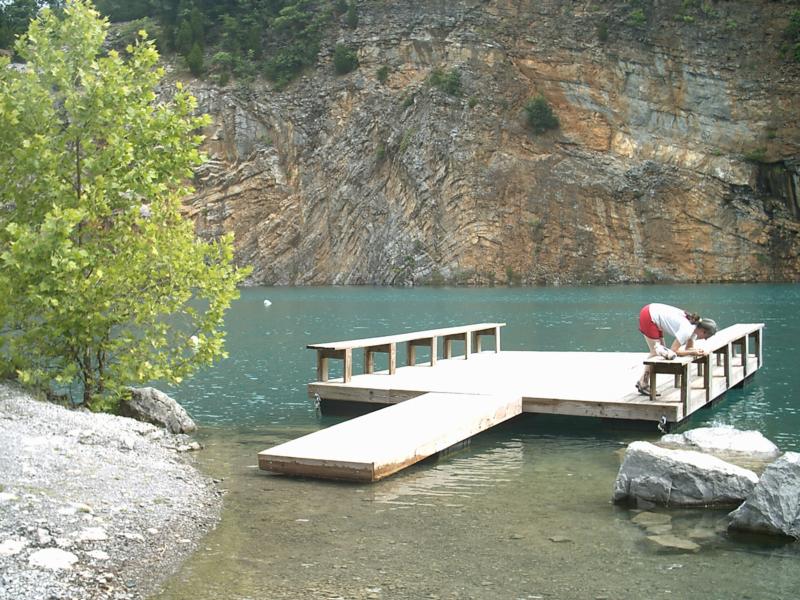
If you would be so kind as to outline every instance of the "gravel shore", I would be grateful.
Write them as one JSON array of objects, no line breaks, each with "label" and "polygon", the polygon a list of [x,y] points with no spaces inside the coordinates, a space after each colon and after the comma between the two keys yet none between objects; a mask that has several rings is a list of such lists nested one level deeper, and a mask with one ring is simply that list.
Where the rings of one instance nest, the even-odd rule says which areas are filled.
[{"label": "gravel shore", "polygon": [[151,595],[195,548],[200,540],[219,521],[222,499],[214,483],[191,466],[191,451],[200,447],[186,435],[173,435],[155,426],[116,416],[67,409],[36,400],[14,385],[0,383],[0,600],[44,600],[67,599],[134,600]]}]

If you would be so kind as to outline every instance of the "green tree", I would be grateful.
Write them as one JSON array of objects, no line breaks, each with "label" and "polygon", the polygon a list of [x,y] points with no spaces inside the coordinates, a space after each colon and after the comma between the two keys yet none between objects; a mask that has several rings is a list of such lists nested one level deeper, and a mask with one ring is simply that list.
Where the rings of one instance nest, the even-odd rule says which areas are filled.
[{"label": "green tree", "polygon": [[113,50],[103,53],[107,24],[86,0],[68,0],[61,20],[49,10],[42,11],[15,48],[27,64],[24,70],[7,69],[8,58],[0,59],[0,347],[0,362],[6,372],[12,367],[25,383],[71,390],[74,398],[93,409],[109,409],[126,385],[155,380],[176,381],[224,355],[223,317],[245,272],[232,265],[232,239],[226,236],[210,244],[199,240],[181,212],[181,198],[191,191],[188,183],[193,168],[202,162],[197,131],[209,122],[206,116],[195,116],[196,100],[179,86],[168,101],[155,94],[164,71],[158,65],[158,53],[143,31],[137,44],[128,47],[126,59]]},{"label": "green tree", "polygon": [[559,128],[559,121],[544,96],[540,94],[527,102],[524,109],[526,114],[528,124],[535,133],[539,134],[551,129]]},{"label": "green tree", "polygon": [[31,20],[35,17],[37,13],[46,3],[42,0],[15,0],[8,2],[0,1],[0,48],[9,48],[13,46],[16,36],[25,32]]},{"label": "green tree", "polygon": [[191,50],[186,57],[186,64],[192,74],[198,77],[203,74],[204,68],[204,58],[202,49],[199,43],[195,42],[193,45]]},{"label": "green tree", "polygon": [[357,68],[359,63],[356,51],[343,44],[336,44],[334,51],[333,58],[335,72],[340,75],[351,72]]}]

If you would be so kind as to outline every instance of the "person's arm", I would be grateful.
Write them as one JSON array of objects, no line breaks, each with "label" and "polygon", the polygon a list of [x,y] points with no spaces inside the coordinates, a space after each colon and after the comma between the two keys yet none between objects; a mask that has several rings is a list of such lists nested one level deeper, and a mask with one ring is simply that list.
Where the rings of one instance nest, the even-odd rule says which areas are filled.
[{"label": "person's arm", "polygon": [[695,348],[693,338],[689,338],[685,345],[685,348],[682,349],[680,342],[676,339],[673,343],[671,349],[679,356],[701,356],[705,354],[705,350],[701,348]]}]

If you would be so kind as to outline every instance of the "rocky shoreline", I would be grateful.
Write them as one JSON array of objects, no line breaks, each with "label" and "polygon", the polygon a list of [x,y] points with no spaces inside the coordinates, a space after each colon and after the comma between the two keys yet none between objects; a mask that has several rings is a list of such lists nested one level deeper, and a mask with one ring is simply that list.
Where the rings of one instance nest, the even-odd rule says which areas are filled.
[{"label": "rocky shoreline", "polygon": [[190,450],[200,447],[186,435],[175,435],[149,424],[111,415],[67,409],[36,400],[15,385],[0,383],[0,600],[45,600],[87,598],[109,600],[135,600],[153,594],[218,522],[223,501],[215,483],[192,466]]}]

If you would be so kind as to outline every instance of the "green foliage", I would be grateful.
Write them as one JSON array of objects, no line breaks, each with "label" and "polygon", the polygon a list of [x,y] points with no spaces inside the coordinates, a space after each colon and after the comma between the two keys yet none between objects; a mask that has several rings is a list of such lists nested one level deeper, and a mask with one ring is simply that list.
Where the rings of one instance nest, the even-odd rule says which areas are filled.
[{"label": "green foliage", "polygon": [[559,128],[559,121],[546,99],[541,94],[527,101],[524,108],[528,124],[535,133],[539,134],[551,129]]},{"label": "green foliage", "polygon": [[193,45],[191,50],[186,57],[186,64],[192,74],[199,77],[204,71],[204,58],[202,49],[199,43],[195,42]]},{"label": "green foliage", "polygon": [[637,8],[632,11],[628,16],[628,23],[635,25],[640,25],[646,23],[646,16],[643,9]]},{"label": "green foliage", "polygon": [[433,86],[450,95],[455,96],[460,96],[462,92],[461,73],[456,67],[446,72],[438,68],[434,68],[429,77],[429,83]]},{"label": "green foliage", "polygon": [[24,33],[27,29],[31,21],[42,7],[52,4],[56,8],[60,6],[61,2],[47,2],[44,0],[18,0],[4,1],[0,0],[0,48],[12,48],[16,36]]},{"label": "green foliage", "polygon": [[209,122],[208,118],[195,116],[196,100],[179,86],[169,100],[159,100],[156,91],[163,76],[154,46],[142,31],[139,42],[129,47],[125,60],[117,51],[103,51],[107,27],[87,0],[67,0],[63,20],[45,9],[15,47],[29,67],[23,71],[6,68],[7,58],[0,59],[0,299],[0,370],[15,369],[21,381],[48,389],[68,389],[93,410],[110,407],[125,386],[155,380],[176,381],[224,355],[223,317],[245,272],[232,266],[232,239],[227,236],[213,243],[202,243],[181,213],[181,198],[191,191],[187,181],[203,159],[197,148],[202,138],[194,133]]},{"label": "green foliage", "polygon": [[377,71],[377,79],[381,84],[385,84],[388,80],[390,72],[389,67],[383,64]]},{"label": "green foliage", "polygon": [[356,51],[343,44],[336,44],[333,55],[333,60],[335,72],[340,75],[351,72],[357,68],[359,63]]},{"label": "green foliage", "polygon": [[352,0],[349,3],[346,16],[346,22],[348,26],[352,29],[358,27],[358,14],[355,2],[356,1]]},{"label": "green foliage", "polygon": [[468,100],[468,107],[471,109],[478,105],[479,99],[475,96],[471,96]]},{"label": "green foliage", "polygon": [[783,37],[785,42],[782,48],[784,54],[787,55],[796,62],[800,62],[800,8],[792,12],[790,16],[790,21],[783,33]]},{"label": "green foliage", "polygon": [[609,38],[609,32],[608,25],[606,21],[602,21],[597,24],[596,29],[597,33],[597,37],[600,42],[605,43]]},{"label": "green foliage", "polygon": [[122,22],[136,20],[151,15],[152,9],[149,0],[95,0],[94,4],[97,10],[102,14],[108,17],[111,22]]},{"label": "green foliage", "polygon": [[767,153],[767,149],[763,147],[759,147],[745,152],[744,157],[746,161],[756,163],[761,163],[765,162],[766,157]]}]

